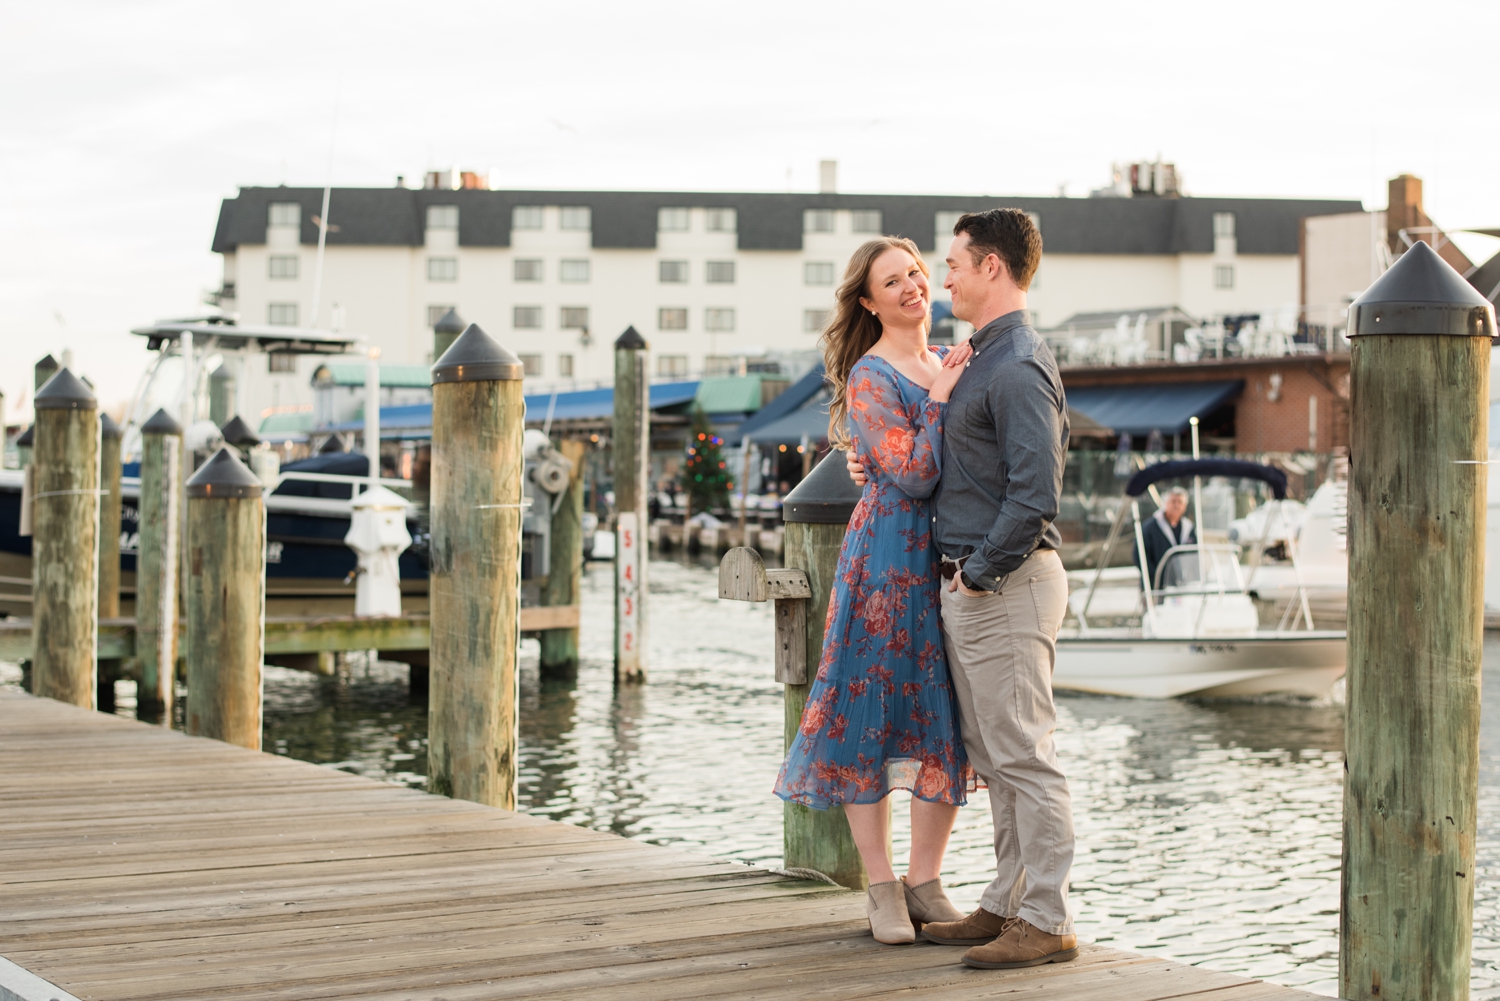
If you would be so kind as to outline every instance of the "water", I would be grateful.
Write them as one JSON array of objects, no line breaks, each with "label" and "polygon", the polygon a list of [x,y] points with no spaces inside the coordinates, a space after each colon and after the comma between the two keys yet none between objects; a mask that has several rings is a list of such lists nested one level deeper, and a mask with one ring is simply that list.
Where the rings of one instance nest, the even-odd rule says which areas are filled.
[{"label": "water", "polygon": [[[1338,704],[1154,701],[1066,696],[1059,699],[1059,749],[1073,787],[1078,843],[1072,895],[1081,938],[1332,995],[1336,993],[1343,719]],[[650,684],[615,693],[611,679],[611,567],[591,567],[583,584],[583,663],[576,683],[540,683],[534,642],[523,647],[519,806],[535,815],[768,867],[781,865],[781,803],[769,793],[781,760],[781,692],[772,677],[772,608],[716,600],[716,575],[707,567],[655,561],[651,568]],[[344,678],[321,678],[280,668],[267,668],[265,742],[268,750],[419,788],[425,781],[425,704],[410,699],[404,665],[356,663]],[[1478,998],[1500,998],[1500,640],[1487,639],[1473,986]],[[943,878],[961,909],[974,905],[992,870],[989,812],[981,796],[960,812]],[[904,803],[897,803],[896,853],[904,855]],[[120,683],[120,713],[131,713],[130,683]],[[0,684],[17,684],[18,670],[0,665]]]}]

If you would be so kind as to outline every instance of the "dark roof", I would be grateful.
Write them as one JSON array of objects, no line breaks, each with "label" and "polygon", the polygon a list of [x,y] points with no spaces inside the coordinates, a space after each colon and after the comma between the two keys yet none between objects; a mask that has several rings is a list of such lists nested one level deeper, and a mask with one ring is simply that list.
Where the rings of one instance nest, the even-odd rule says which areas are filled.
[{"label": "dark roof", "polygon": [[[935,248],[935,212],[1014,207],[1039,214],[1045,246],[1052,253],[1144,254],[1212,253],[1215,212],[1235,212],[1239,254],[1297,254],[1300,219],[1309,216],[1363,211],[1358,200],[1241,198],[1078,198],[1006,196],[465,190],[412,190],[404,188],[335,188],[331,192],[329,245],[422,246],[427,205],[458,205],[460,246],[510,246],[511,211],[517,205],[590,206],[594,248],[655,248],[658,207],[724,207],[737,209],[739,250],[801,250],[805,208],[881,210],[883,231],[910,237],[925,251]],[[216,252],[231,252],[241,244],[265,244],[269,204],[294,201],[301,206],[301,243],[314,246],[319,232],[312,218],[321,212],[322,188],[244,187],[235,198],[223,201],[212,248]]]},{"label": "dark roof", "polygon": [[1500,254],[1496,254],[1467,276],[1467,280],[1483,296],[1494,302],[1500,292]]}]

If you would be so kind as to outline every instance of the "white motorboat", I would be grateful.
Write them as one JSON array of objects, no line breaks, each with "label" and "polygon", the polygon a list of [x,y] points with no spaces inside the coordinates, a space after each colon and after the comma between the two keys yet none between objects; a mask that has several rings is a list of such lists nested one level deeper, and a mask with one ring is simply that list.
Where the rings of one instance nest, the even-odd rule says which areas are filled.
[{"label": "white motorboat", "polygon": [[[1075,626],[1059,635],[1053,688],[1130,697],[1165,698],[1182,696],[1239,697],[1281,694],[1314,698],[1326,694],[1346,669],[1346,637],[1343,630],[1316,629],[1293,532],[1285,532],[1286,572],[1262,579],[1263,586],[1288,591],[1285,606],[1274,628],[1261,625],[1256,576],[1270,569],[1257,566],[1274,525],[1287,523],[1275,513],[1286,498],[1286,476],[1276,468],[1240,460],[1196,459],[1157,463],[1138,472],[1126,485],[1126,499],[1114,519],[1101,562],[1105,564],[1128,515],[1132,518],[1138,567],[1095,570],[1088,586],[1069,595]],[[1273,494],[1250,567],[1242,567],[1240,545],[1195,542],[1170,548],[1158,564],[1154,580],[1149,578],[1138,498],[1160,480],[1193,477],[1195,507],[1200,512],[1202,476],[1248,477],[1267,483]]]}]

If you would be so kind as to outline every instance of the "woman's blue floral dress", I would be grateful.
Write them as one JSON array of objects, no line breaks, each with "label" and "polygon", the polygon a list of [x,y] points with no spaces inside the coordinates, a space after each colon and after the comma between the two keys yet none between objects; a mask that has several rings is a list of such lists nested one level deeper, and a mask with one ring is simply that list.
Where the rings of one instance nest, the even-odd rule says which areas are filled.
[{"label": "woman's blue floral dress", "polygon": [[823,651],[794,742],[775,785],[777,796],[823,810],[836,803],[876,803],[894,789],[906,789],[923,800],[963,804],[975,780],[963,747],[940,629],[937,557],[930,542],[929,499],[939,480],[945,405],[929,399],[925,390],[882,359],[869,354],[856,363],[848,381],[849,417],[856,455],[870,477],[844,537],[826,621]]}]

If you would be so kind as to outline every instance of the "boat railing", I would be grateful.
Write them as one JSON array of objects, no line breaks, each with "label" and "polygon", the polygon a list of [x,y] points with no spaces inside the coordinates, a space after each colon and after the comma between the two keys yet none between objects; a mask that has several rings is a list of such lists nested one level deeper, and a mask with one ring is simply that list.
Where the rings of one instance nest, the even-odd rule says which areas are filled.
[{"label": "boat railing", "polygon": [[[358,487],[362,490],[368,488],[370,482],[369,477],[363,476],[297,471],[283,471],[278,474],[278,485],[289,480],[346,484]],[[389,478],[381,477],[378,482],[381,486],[410,489],[412,485],[411,479]]]}]

